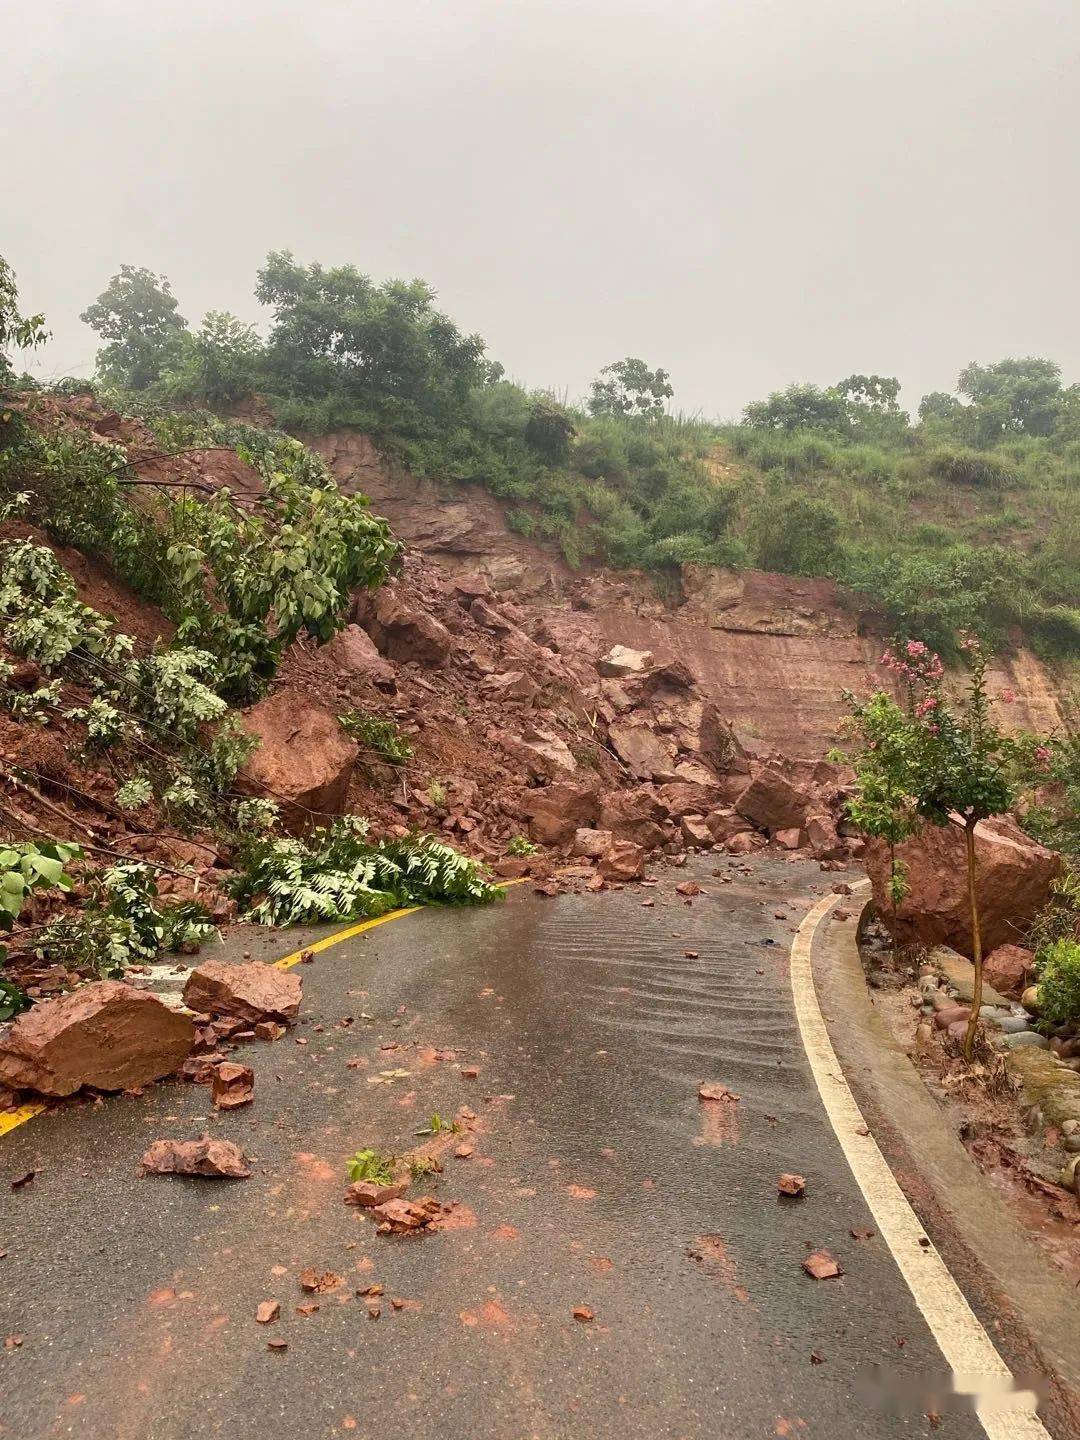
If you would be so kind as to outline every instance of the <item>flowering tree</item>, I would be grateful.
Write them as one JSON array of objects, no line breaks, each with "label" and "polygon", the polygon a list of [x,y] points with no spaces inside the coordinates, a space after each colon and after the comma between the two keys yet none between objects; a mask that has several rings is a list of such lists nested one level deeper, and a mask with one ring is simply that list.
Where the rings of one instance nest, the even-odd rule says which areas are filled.
[{"label": "flowering tree", "polygon": [[986,688],[987,660],[976,637],[962,632],[960,646],[970,665],[966,692],[958,703],[949,700],[943,688],[944,670],[939,657],[920,641],[911,640],[885,652],[881,663],[897,677],[907,695],[903,707],[882,691],[860,706],[853,703],[852,725],[864,743],[856,761],[856,796],[850,808],[852,816],[866,832],[888,840],[892,854],[891,888],[894,907],[906,891],[895,864],[895,845],[924,821],[939,826],[954,824],[963,828],[975,976],[971,1013],[964,1041],[964,1058],[971,1061],[983,986],[982,943],[977,896],[975,834],[979,821],[1011,809],[1015,797],[1008,773],[1014,746],[994,725]]}]

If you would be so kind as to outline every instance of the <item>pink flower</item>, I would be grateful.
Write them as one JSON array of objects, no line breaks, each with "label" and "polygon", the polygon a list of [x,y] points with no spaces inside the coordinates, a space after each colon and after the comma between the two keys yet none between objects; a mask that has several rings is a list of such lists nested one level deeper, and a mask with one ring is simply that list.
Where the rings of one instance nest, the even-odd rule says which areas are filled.
[{"label": "pink flower", "polygon": [[907,654],[912,657],[920,657],[928,653],[928,648],[923,642],[915,640],[908,640],[906,647]]},{"label": "pink flower", "polygon": [[1034,756],[1037,763],[1042,767],[1046,767],[1052,759],[1052,752],[1046,745],[1037,745],[1034,750]]},{"label": "pink flower", "polygon": [[931,694],[926,696],[919,704],[916,708],[915,713],[920,718],[925,716],[937,708],[939,701],[936,695]]},{"label": "pink flower", "polygon": [[1007,705],[1015,704],[1016,694],[1011,688],[1006,688],[1001,691],[1000,698],[1001,702]]}]

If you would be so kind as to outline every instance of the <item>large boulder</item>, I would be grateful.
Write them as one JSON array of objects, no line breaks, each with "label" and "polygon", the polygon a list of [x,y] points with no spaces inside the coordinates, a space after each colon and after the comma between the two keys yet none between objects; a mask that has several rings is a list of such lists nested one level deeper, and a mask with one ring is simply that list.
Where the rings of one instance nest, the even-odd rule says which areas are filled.
[{"label": "large boulder", "polygon": [[31,1090],[50,1096],[69,1096],[84,1086],[106,1091],[117,1091],[139,1086],[175,1072],[187,1057],[196,1037],[191,1019],[168,1008],[155,996],[118,981],[101,981],[88,984],[65,996],[40,1002],[16,1020],[0,1038],[0,1085]]},{"label": "large boulder", "polygon": [[805,826],[806,837],[814,858],[821,860],[840,859],[847,853],[847,848],[839,835],[836,824],[831,814],[827,813],[807,815]]},{"label": "large boulder", "polygon": [[302,694],[287,688],[278,690],[255,705],[242,716],[243,729],[259,742],[237,775],[237,788],[258,795],[268,795],[279,803],[283,827],[295,832],[345,810],[350,777],[358,754],[358,746],[345,734],[335,715]]},{"label": "large boulder", "polygon": [[[946,944],[970,957],[973,949],[968,902],[964,832],[958,824],[938,827],[928,825],[897,847],[897,858],[905,867],[909,890],[894,914],[888,892],[889,848],[881,839],[868,841],[863,859],[872,882],[875,906],[881,918],[901,943]],[[1035,915],[1049,900],[1051,883],[1062,870],[1061,857],[1032,840],[1011,820],[1000,818],[983,822],[976,828],[976,884],[984,953],[1021,939]]]},{"label": "large boulder", "polygon": [[253,1024],[266,1019],[291,1025],[297,1018],[302,994],[301,978],[291,971],[258,962],[236,964],[223,961],[207,961],[190,973],[183,990],[184,1003],[192,1010],[201,1014],[240,1020]]},{"label": "large boulder", "polygon": [[652,665],[653,658],[651,652],[635,650],[621,645],[614,645],[597,663],[597,670],[601,676],[615,678],[639,676],[645,674]]},{"label": "large boulder", "polygon": [[613,834],[616,839],[629,840],[650,851],[662,844],[666,837],[662,824],[666,817],[666,811],[654,793],[645,787],[634,790],[613,792],[605,800],[600,810],[599,825]]},{"label": "large boulder", "polygon": [[575,833],[572,850],[573,855],[595,860],[601,858],[611,847],[613,838],[610,832],[582,826]]},{"label": "large boulder", "polygon": [[719,808],[706,815],[706,824],[715,843],[725,843],[740,834],[751,833],[753,828],[750,823],[732,808]]},{"label": "large boulder", "polygon": [[802,828],[809,811],[821,809],[816,791],[805,781],[797,782],[784,773],[779,764],[768,763],[761,766],[737,801],[738,812],[758,827],[771,832],[793,828]]},{"label": "large boulder", "polygon": [[681,817],[679,827],[681,837],[684,843],[689,847],[704,849],[713,846],[714,840],[703,815],[686,814]]},{"label": "large boulder", "polygon": [[627,840],[613,840],[609,848],[601,858],[597,867],[600,875],[607,881],[624,882],[640,879],[644,873],[645,850],[639,845]]},{"label": "large boulder", "polygon": [[669,748],[650,726],[628,720],[617,720],[609,726],[608,739],[612,748],[636,778],[645,780],[672,772],[673,757]]},{"label": "large boulder", "polygon": [[710,701],[703,705],[700,723],[697,748],[700,755],[720,771],[731,773],[744,774],[749,773],[749,758],[730,724],[720,713],[715,704]]},{"label": "large boulder", "polygon": [[1033,979],[1035,959],[1033,952],[1016,944],[1008,943],[997,947],[986,957],[984,964],[984,975],[987,982],[1001,994],[1018,999]]},{"label": "large boulder", "polygon": [[451,653],[453,642],[450,631],[418,603],[408,598],[397,585],[385,585],[372,596],[364,595],[357,600],[357,621],[369,634],[383,655],[394,661],[414,661],[429,668],[443,666]]},{"label": "large boulder", "polygon": [[679,781],[661,785],[658,789],[658,796],[668,815],[675,820],[687,814],[702,815],[706,814],[718,806],[720,801],[720,790],[713,784],[696,783],[689,781]]},{"label": "large boulder", "polygon": [[381,655],[370,635],[358,625],[352,624],[345,627],[322,648],[318,659],[327,661],[342,675],[367,681],[383,690],[392,691],[397,687],[394,666]]},{"label": "large boulder", "polygon": [[595,784],[567,781],[561,781],[530,793],[525,799],[525,809],[529,819],[530,836],[538,843],[553,846],[562,846],[573,840],[578,830],[593,825],[599,813],[599,802]]},{"label": "large boulder", "polygon": [[566,743],[555,732],[538,727],[529,727],[524,732],[521,745],[527,753],[532,773],[538,776],[574,773],[577,769],[577,761]]}]

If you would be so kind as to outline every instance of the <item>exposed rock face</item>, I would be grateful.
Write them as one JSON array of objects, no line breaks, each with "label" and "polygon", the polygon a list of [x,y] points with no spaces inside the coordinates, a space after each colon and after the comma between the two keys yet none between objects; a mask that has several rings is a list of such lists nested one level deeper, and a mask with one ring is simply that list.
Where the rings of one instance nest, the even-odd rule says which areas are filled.
[{"label": "exposed rock face", "polygon": [[373,595],[363,594],[357,597],[354,604],[356,620],[371,637],[383,655],[394,661],[413,661],[428,667],[439,667],[446,663],[453,646],[453,639],[448,629],[432,615],[412,601],[398,584],[390,582]]},{"label": "exposed rock face", "polygon": [[599,802],[595,785],[563,780],[535,792],[527,801],[531,838],[538,843],[553,846],[562,846],[573,840],[577,831],[594,823],[599,811]]},{"label": "exposed rock face", "polygon": [[173,1011],[149,993],[115,981],[102,981],[86,985],[66,996],[40,1002],[14,1022],[0,1040],[0,1084],[19,1089],[31,1089],[50,1096],[69,1096],[85,1085],[110,1092],[138,1086],[175,1072],[187,1057],[196,1036],[192,1020]]},{"label": "exposed rock face", "polygon": [[[1048,901],[1051,881],[1061,872],[1062,858],[1028,838],[1012,820],[1001,818],[982,822],[976,829],[976,882],[984,953],[1020,940],[1037,911]],[[969,956],[973,953],[968,904],[964,835],[960,826],[927,827],[897,847],[897,858],[906,865],[909,892],[896,911],[895,937],[902,943],[946,944]],[[872,882],[875,905],[884,924],[893,926],[893,910],[888,896],[889,852],[883,841],[873,840],[866,845],[865,863]]]},{"label": "exposed rock face", "polygon": [[601,676],[615,678],[643,675],[651,667],[653,659],[651,652],[636,650],[616,644],[603,656],[597,661],[597,670]]},{"label": "exposed rock face", "polygon": [[298,1015],[302,992],[301,978],[292,972],[258,962],[233,964],[223,961],[207,961],[191,972],[183,990],[184,1003],[193,1011],[218,1017],[227,1017],[252,1023],[269,1019],[285,1023],[293,1023]]},{"label": "exposed rock face", "polygon": [[341,631],[322,648],[321,657],[349,676],[367,680],[380,689],[391,692],[395,689],[396,679],[393,665],[383,657],[369,634],[358,625],[352,624]]},{"label": "exposed rock face", "polygon": [[608,881],[626,882],[641,878],[644,872],[645,849],[631,841],[617,839],[612,841],[608,850],[601,858],[597,867],[601,876]]},{"label": "exposed rock face", "polygon": [[1030,950],[1014,944],[1006,944],[997,946],[984,960],[984,977],[991,986],[1004,995],[1019,999],[1034,973],[1034,955]]},{"label": "exposed rock face", "polygon": [[256,749],[245,762],[237,778],[238,787],[259,795],[269,792],[281,806],[282,821],[287,829],[298,830],[345,810],[349,782],[359,747],[345,734],[334,714],[287,688],[276,691],[252,707],[242,718],[243,729],[260,740]]}]

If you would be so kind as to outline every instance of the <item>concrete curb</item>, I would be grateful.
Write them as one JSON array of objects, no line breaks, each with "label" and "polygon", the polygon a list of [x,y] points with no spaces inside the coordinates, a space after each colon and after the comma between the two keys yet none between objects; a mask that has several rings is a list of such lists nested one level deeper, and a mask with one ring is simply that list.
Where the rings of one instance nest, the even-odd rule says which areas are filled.
[{"label": "concrete curb", "polygon": [[1076,1293],[1053,1267],[979,1171],[909,1059],[873,1006],[859,957],[857,934],[870,903],[865,901],[857,924],[834,922],[819,926],[812,954],[813,975],[828,1032],[844,1072],[902,1189],[938,1248],[942,1250],[988,1328],[1010,1350],[1013,1372],[1043,1370],[1054,1373],[1062,1385],[1052,1406],[1061,1434],[1080,1434],[1080,1335]]}]

